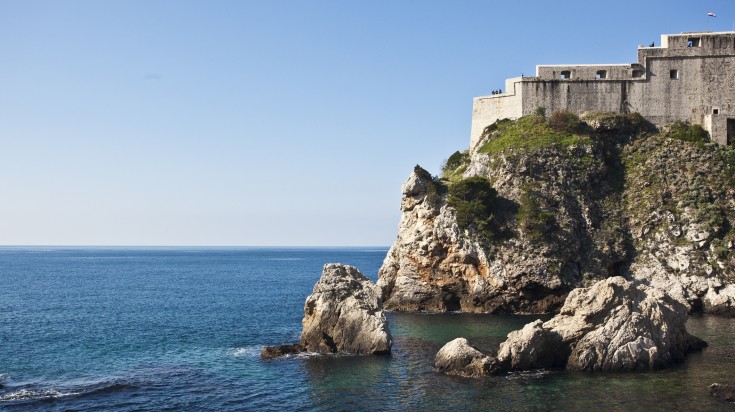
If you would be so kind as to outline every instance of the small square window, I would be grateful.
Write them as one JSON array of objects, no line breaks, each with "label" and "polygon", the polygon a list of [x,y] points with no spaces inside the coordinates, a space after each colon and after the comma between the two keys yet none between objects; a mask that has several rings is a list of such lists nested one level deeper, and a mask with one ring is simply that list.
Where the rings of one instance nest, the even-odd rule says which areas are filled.
[{"label": "small square window", "polygon": [[605,70],[598,70],[596,74],[596,79],[603,79],[607,78],[607,71]]},{"label": "small square window", "polygon": [[635,78],[641,78],[643,74],[644,73],[640,70],[633,70],[632,73],[632,77]]},{"label": "small square window", "polygon": [[678,79],[679,77],[679,75],[678,70],[670,70],[670,79]]},{"label": "small square window", "polygon": [[571,71],[562,71],[561,70],[560,79],[570,79],[571,77]]},{"label": "small square window", "polygon": [[712,113],[713,114],[719,114],[719,108],[713,108]]},{"label": "small square window", "polygon": [[700,47],[701,45],[701,39],[697,37],[693,37],[688,39],[687,47]]}]

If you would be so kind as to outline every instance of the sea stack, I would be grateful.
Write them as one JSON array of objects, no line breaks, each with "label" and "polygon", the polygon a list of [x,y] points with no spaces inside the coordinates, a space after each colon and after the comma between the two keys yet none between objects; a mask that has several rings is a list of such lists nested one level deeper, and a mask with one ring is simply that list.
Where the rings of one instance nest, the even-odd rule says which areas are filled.
[{"label": "sea stack", "polygon": [[265,358],[271,358],[299,352],[353,354],[356,355],[383,354],[390,353],[392,342],[387,320],[383,312],[383,304],[376,286],[355,267],[341,264],[326,264],[319,280],[314,287],[312,294],[307,297],[304,308],[303,328],[299,344],[265,347],[260,355]]}]

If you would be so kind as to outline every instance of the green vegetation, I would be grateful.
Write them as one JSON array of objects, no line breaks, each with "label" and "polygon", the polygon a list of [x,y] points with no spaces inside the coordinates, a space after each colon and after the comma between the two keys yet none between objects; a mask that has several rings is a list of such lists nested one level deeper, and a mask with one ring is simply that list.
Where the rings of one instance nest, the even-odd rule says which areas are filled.
[{"label": "green vegetation", "polygon": [[453,171],[464,164],[469,160],[469,155],[467,150],[462,152],[456,151],[447,159],[442,169],[445,172],[449,171]]},{"label": "green vegetation", "polygon": [[583,115],[582,120],[589,123],[593,122],[596,123],[600,123],[612,125],[624,125],[631,126],[638,129],[652,130],[655,127],[637,112],[623,114],[607,112],[588,112]]},{"label": "green vegetation", "polygon": [[590,144],[591,140],[589,136],[580,133],[580,121],[576,115],[566,112],[555,112],[550,118],[548,124],[543,116],[537,115],[524,116],[514,121],[503,119],[487,127],[484,133],[489,139],[479,148],[479,152],[494,155],[510,149],[525,150],[541,147],[564,147],[582,144]]},{"label": "green vegetation", "polygon": [[701,147],[702,146],[710,141],[709,133],[699,125],[692,125],[687,122],[678,121],[673,123],[670,127],[667,137],[693,143]]},{"label": "green vegetation", "polygon": [[487,238],[491,238],[493,234],[492,226],[494,217],[491,211],[493,205],[497,197],[497,192],[486,178],[480,177],[470,177],[449,184],[447,204],[456,210],[457,222],[460,228],[466,229],[473,225],[481,235]]},{"label": "green vegetation", "polygon": [[466,150],[462,152],[457,151],[450,156],[444,163],[442,167],[442,177],[450,181],[454,181],[459,180],[469,164],[470,157],[469,152]]},{"label": "green vegetation", "polygon": [[539,196],[531,184],[526,184],[521,188],[522,192],[519,201],[520,205],[516,216],[521,230],[527,237],[533,240],[539,240],[545,237],[556,225],[556,221],[553,213],[543,210],[539,201]]},{"label": "green vegetation", "polygon": [[548,120],[548,125],[555,131],[559,133],[572,134],[579,131],[581,124],[579,117],[575,114],[567,111],[555,111]]},{"label": "green vegetation", "polygon": [[724,173],[729,185],[735,185],[735,147],[728,147],[723,149],[721,153],[722,159],[724,166]]}]

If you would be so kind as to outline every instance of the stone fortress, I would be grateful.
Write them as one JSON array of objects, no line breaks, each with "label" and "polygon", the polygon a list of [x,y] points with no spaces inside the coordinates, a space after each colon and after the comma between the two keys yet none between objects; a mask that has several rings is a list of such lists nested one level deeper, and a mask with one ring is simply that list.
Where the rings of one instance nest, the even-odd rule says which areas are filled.
[{"label": "stone fortress", "polygon": [[494,95],[475,97],[473,107],[470,149],[476,147],[486,127],[503,118],[514,119],[535,113],[538,108],[544,108],[548,114],[558,110],[567,110],[577,114],[588,112],[638,113],[656,125],[665,125],[679,120],[701,125],[709,132],[713,141],[723,145],[735,145],[735,32],[693,32],[674,35],[661,35],[661,47],[638,47],[638,63],[599,65],[538,65],[535,77],[519,77],[506,80],[504,93]]}]

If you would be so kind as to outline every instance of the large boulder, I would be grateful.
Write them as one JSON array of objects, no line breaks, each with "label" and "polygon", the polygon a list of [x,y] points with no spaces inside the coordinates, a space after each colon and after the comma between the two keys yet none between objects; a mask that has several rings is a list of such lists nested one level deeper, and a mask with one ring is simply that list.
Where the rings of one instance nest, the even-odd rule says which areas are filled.
[{"label": "large boulder", "polygon": [[436,355],[435,360],[434,369],[438,372],[450,375],[454,375],[468,377],[473,377],[484,376],[494,374],[494,367],[493,358],[480,352],[477,348],[471,346],[465,338],[456,338],[443,346]]},{"label": "large boulder", "polygon": [[377,287],[355,267],[339,264],[326,264],[321,277],[314,287],[312,294],[307,297],[304,308],[303,328],[299,344],[266,347],[261,354],[264,358],[277,357],[292,353],[302,352],[355,354],[360,355],[390,353],[392,341],[388,326],[388,322],[382,310],[382,303]]},{"label": "large boulder", "polygon": [[685,328],[688,306],[658,289],[632,283],[621,277],[613,277],[599,282],[588,288],[579,288],[570,292],[559,315],[546,322],[538,321],[527,324],[523,329],[509,333],[507,340],[500,345],[497,357],[491,361],[490,372],[499,372],[547,368],[561,368],[586,371],[626,371],[659,369],[683,361],[687,353],[700,349],[707,345],[702,340],[689,334]]},{"label": "large boulder", "polygon": [[500,345],[497,359],[501,369],[506,370],[521,370],[564,367],[563,359],[566,351],[560,336],[555,332],[545,328],[542,320],[537,320],[526,325],[521,329],[510,333],[507,340]]},{"label": "large boulder", "polygon": [[659,289],[634,284],[621,277],[612,277],[587,288],[575,289],[569,294],[559,315],[544,323],[537,321],[528,325],[520,332],[512,332],[501,346],[497,360],[507,369],[526,369],[560,367],[574,370],[597,371],[623,371],[660,369],[682,361],[688,352],[700,349],[706,344],[686,331],[685,324],[689,307]]}]

